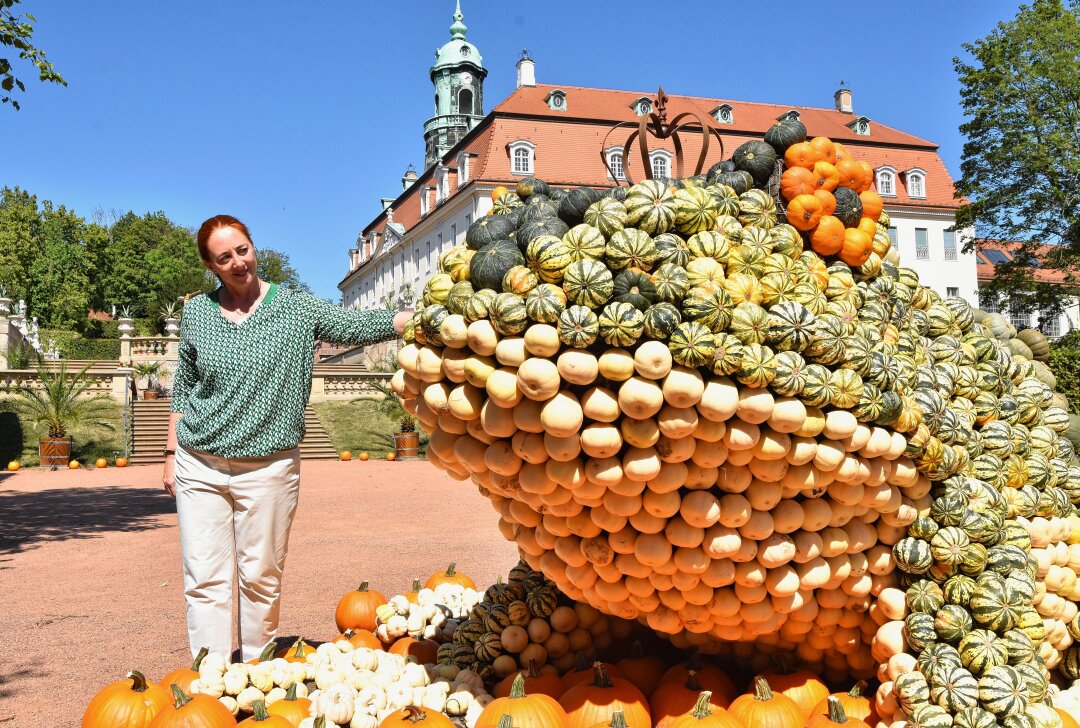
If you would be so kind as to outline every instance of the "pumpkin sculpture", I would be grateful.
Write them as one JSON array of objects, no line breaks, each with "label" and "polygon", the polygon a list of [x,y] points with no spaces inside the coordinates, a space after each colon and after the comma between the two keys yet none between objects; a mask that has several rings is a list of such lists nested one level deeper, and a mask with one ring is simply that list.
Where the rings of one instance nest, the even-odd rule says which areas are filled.
[{"label": "pumpkin sculpture", "polygon": [[156,715],[171,702],[169,691],[154,683],[147,681],[141,672],[132,670],[121,680],[108,685],[97,693],[86,708],[81,724],[83,728],[94,728],[108,726],[112,728],[144,728],[149,725]]},{"label": "pumpkin sculpture", "polygon": [[[1050,669],[1068,679],[1078,660],[1067,625],[1080,598],[1063,526],[1080,501],[1080,468],[1067,438],[1070,418],[1027,346],[1000,316],[984,316],[959,297],[942,298],[900,263],[869,165],[824,136],[798,141],[787,128],[768,142],[747,142],[702,178],[644,182],[605,195],[581,210],[582,192],[566,210],[526,194],[523,206],[471,230],[457,258],[474,249],[471,298],[426,302],[407,327],[392,387],[431,435],[427,459],[456,479],[476,483],[498,513],[500,531],[567,596],[613,616],[640,621],[681,647],[747,658],[760,671],[771,652],[792,653],[800,665],[832,681],[880,679],[876,702],[881,722],[932,722],[940,709],[950,718],[970,703],[1001,718],[1022,710],[1004,697],[1019,684],[1031,685],[1032,701],[1045,706]],[[531,270],[538,283],[522,273],[507,291],[502,278],[515,265]],[[820,690],[803,705],[804,720],[828,690]],[[504,228],[498,241],[483,240],[491,225]],[[458,667],[474,659],[460,650]]]}]

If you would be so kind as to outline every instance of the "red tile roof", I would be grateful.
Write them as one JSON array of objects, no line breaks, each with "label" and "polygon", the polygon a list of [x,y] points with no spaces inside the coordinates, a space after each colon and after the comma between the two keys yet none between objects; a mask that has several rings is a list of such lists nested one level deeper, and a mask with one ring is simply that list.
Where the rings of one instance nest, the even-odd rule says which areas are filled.
[{"label": "red tile roof", "polygon": [[[468,185],[514,184],[521,177],[510,174],[509,143],[523,139],[535,144],[534,175],[556,186],[612,186],[600,154],[604,148],[622,147],[632,129],[627,127],[611,132],[616,123],[641,120],[630,106],[641,97],[656,98],[654,93],[548,85],[518,88],[492,110],[478,126],[442,158],[447,165],[455,165],[459,152],[472,153]],[[778,117],[795,109],[811,136],[826,136],[846,144],[855,158],[869,161],[874,167],[891,166],[899,173],[918,168],[925,171],[926,198],[909,198],[903,179],[897,179],[896,195],[884,198],[888,207],[956,208],[963,203],[953,197],[953,180],[937,152],[938,145],[871,120],[871,136],[858,135],[848,125],[859,116],[828,109],[673,95],[669,94],[666,106],[668,120],[686,111],[696,112],[721,133],[723,152],[714,137],[703,169],[731,155],[735,148],[750,138],[760,138]],[[392,203],[394,221],[410,229],[421,220],[419,194],[436,183],[432,166]],[[684,149],[685,174],[691,174],[702,145],[698,131],[680,134]],[[566,111],[552,111],[545,98],[556,88],[566,92]],[[710,115],[715,108],[726,103],[733,108],[733,124],[718,124]],[[627,166],[635,181],[643,178],[641,162],[635,147]],[[386,216],[383,211],[362,230],[364,235],[385,230]],[[449,189],[451,197],[458,192],[458,169],[449,167]],[[649,149],[675,151],[670,140],[659,142],[650,136]],[[436,208],[434,191],[428,191],[430,211]],[[675,173],[673,157],[671,175]]]},{"label": "red tile roof", "polygon": [[[986,251],[999,250],[1009,259],[1013,259],[1013,252],[1021,247],[1021,243],[1013,242],[983,241],[977,245],[977,278],[980,282],[992,280],[995,274],[995,265],[986,254]],[[1033,278],[1036,282],[1062,284],[1071,283],[1067,272],[1060,269],[1039,267],[1034,270]],[[1044,261],[1055,252],[1055,246],[1044,244],[1037,247],[1034,254],[1039,260]]]}]

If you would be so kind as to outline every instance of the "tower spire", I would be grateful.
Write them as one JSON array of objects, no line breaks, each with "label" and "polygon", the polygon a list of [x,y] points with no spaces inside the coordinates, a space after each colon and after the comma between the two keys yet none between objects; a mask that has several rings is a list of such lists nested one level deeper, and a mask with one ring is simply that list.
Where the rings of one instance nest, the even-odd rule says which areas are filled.
[{"label": "tower spire", "polygon": [[466,37],[467,27],[463,22],[463,15],[460,6],[460,0],[457,0],[455,12],[453,16],[454,21],[450,28],[451,34],[451,38],[455,40],[462,40]]}]

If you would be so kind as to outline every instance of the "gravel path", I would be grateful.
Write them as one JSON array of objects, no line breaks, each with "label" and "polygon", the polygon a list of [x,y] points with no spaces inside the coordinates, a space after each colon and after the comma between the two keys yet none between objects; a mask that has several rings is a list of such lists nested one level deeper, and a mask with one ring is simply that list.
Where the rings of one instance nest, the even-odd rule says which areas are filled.
[{"label": "gravel path", "polygon": [[[92,694],[133,667],[143,670],[151,680],[190,662],[186,636],[179,541],[173,502],[160,487],[160,465],[58,472],[31,470],[0,474],[0,704],[0,726],[77,726]],[[490,584],[517,562],[516,548],[499,535],[494,510],[470,483],[453,481],[426,462],[307,461],[303,464],[300,505],[292,531],[279,635],[328,639],[336,633],[333,615],[339,596],[365,579],[388,595],[405,591],[415,577],[425,577],[453,560],[480,585]]]}]

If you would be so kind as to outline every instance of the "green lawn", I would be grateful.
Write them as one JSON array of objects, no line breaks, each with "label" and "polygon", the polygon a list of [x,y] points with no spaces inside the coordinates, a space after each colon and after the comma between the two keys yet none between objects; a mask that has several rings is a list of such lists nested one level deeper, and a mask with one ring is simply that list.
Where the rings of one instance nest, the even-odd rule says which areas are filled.
[{"label": "green lawn", "polygon": [[[321,423],[326,430],[336,450],[349,450],[355,453],[366,451],[372,457],[383,457],[394,448],[393,433],[398,432],[399,422],[379,411],[371,400],[360,400],[353,402],[331,402],[313,403],[314,409]],[[423,456],[428,438],[421,430],[420,437],[420,454]]]},{"label": "green lawn", "polygon": [[[33,430],[29,423],[22,422],[11,409],[11,405],[0,396],[0,467],[6,467],[7,462],[18,459],[25,467],[38,466],[38,438],[48,433]],[[111,463],[114,450],[123,450],[122,406],[113,404],[109,409],[108,421],[112,428],[104,426],[88,426],[78,428],[69,434],[74,438],[72,458],[78,460],[84,465],[92,464],[98,457],[106,457]]]}]

